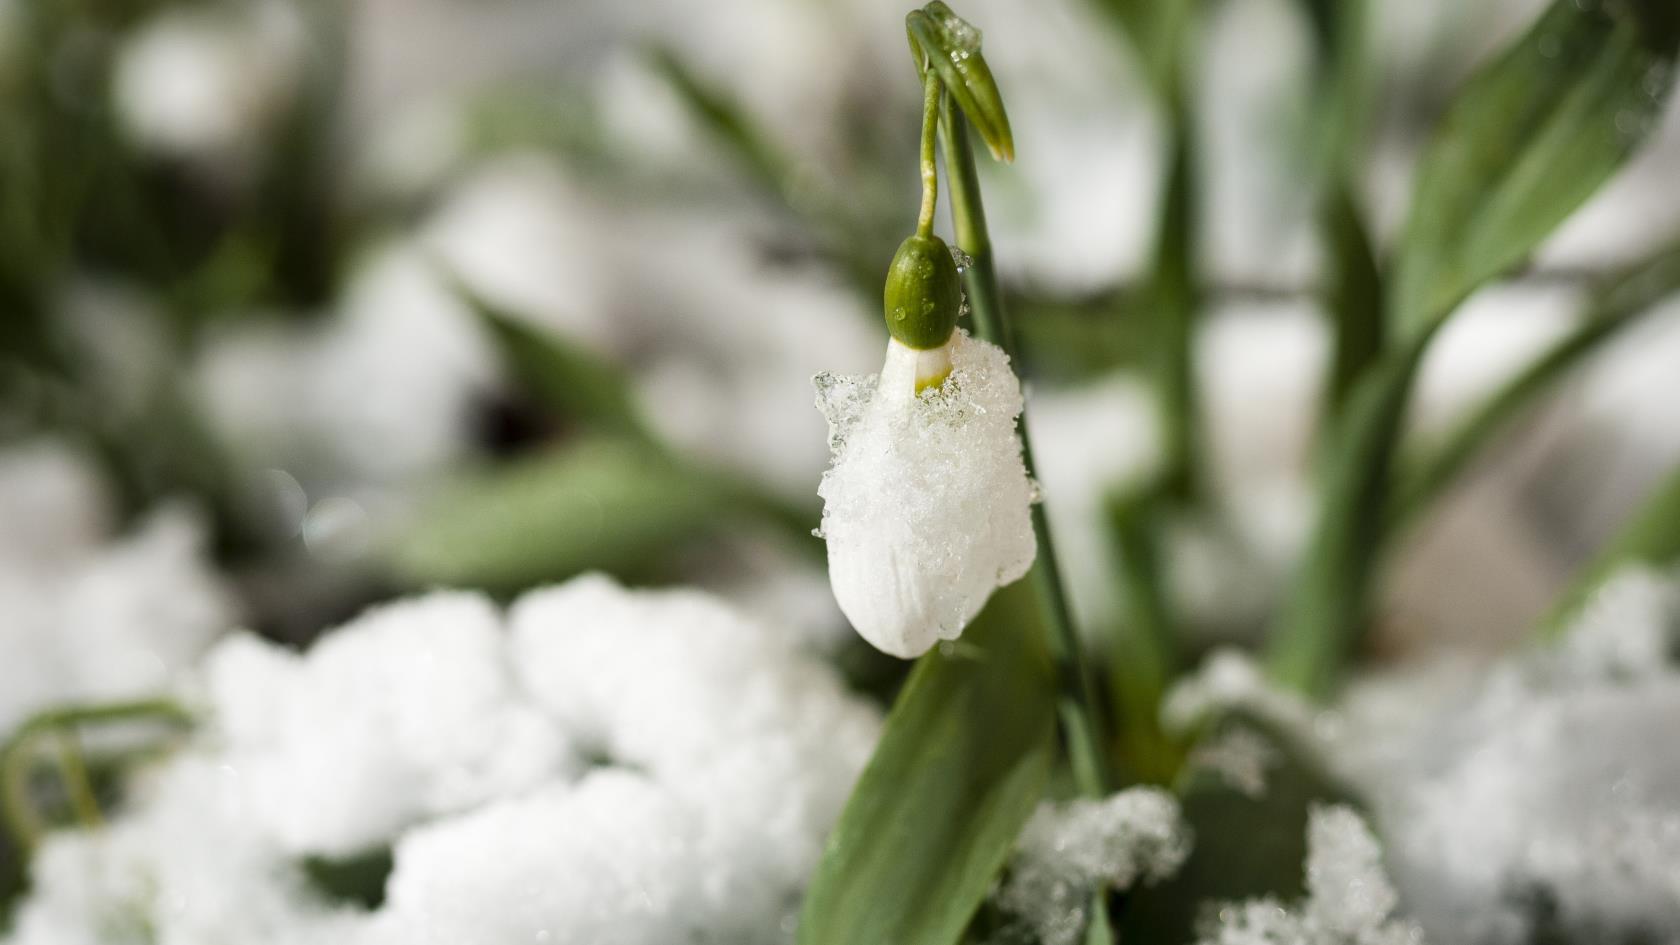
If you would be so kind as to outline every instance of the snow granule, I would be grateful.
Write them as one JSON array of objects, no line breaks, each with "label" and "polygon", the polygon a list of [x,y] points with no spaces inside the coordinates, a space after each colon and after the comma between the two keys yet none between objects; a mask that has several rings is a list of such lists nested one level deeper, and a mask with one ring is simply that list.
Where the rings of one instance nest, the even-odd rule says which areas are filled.
[{"label": "snow granule", "polygon": [[1132,788],[1099,800],[1076,800],[1061,804],[1041,804],[1022,832],[1007,878],[996,895],[999,905],[1032,932],[1041,945],[1073,945],[1086,924],[1093,893],[1102,890],[1122,890],[1139,883],[1154,883],[1174,873],[1189,854],[1191,838],[1175,797],[1161,789]]},{"label": "snow granule", "polygon": [[1399,898],[1383,869],[1381,846],[1362,819],[1353,809],[1340,805],[1315,807],[1309,814],[1305,900],[1291,907],[1266,897],[1222,906],[1200,934],[1200,945],[1412,945],[1423,942],[1421,931],[1411,922],[1393,916]]},{"label": "snow granule", "polygon": [[915,395],[910,377],[897,378],[892,370],[866,377],[818,376],[818,405],[828,420],[834,462],[818,487],[825,504],[820,534],[827,540],[831,582],[839,604],[860,634],[884,652],[909,659],[941,640],[956,639],[995,589],[1024,576],[1037,551],[1029,513],[1036,491],[1026,474],[1015,422],[1023,407],[1020,386],[1002,349],[957,330],[951,342],[952,373],[941,386]]},{"label": "snow granule", "polygon": [[488,600],[472,594],[441,593],[377,608],[327,636],[303,657],[245,635],[219,645],[207,660],[207,686],[228,761],[242,773],[252,816],[285,848],[296,853],[348,855],[388,843],[399,830],[427,817],[463,809],[553,777],[569,759],[566,743],[551,721],[514,694],[499,615]]}]

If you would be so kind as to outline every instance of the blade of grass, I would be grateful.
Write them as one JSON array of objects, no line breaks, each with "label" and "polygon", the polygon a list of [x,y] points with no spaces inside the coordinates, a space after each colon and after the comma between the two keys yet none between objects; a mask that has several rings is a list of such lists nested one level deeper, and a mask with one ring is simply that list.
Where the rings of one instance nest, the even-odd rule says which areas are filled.
[{"label": "blade of grass", "polygon": [[1539,633],[1542,639],[1555,639],[1566,631],[1604,582],[1622,568],[1638,564],[1661,568],[1671,568],[1680,563],[1680,469],[1676,469],[1651,494],[1620,533],[1580,575],[1563,594],[1540,625]]},{"label": "blade of grass", "polygon": [[1469,468],[1483,450],[1574,370],[1667,296],[1680,291],[1680,244],[1674,244],[1634,266],[1606,279],[1597,291],[1581,324],[1505,383],[1407,467],[1391,513],[1396,528],[1414,521]]}]

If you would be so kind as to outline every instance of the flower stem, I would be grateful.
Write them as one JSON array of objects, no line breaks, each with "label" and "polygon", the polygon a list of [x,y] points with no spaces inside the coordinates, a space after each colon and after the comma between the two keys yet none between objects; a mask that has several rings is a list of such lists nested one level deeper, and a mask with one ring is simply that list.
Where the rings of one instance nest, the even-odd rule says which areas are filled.
[{"label": "flower stem", "polygon": [[103,816],[85,762],[79,739],[74,729],[62,729],[57,734],[58,761],[60,774],[63,781],[78,823],[85,828],[93,828],[103,825]]},{"label": "flower stem", "polygon": [[[80,725],[152,719],[179,725],[191,724],[192,716],[177,703],[166,699],[156,699],[95,705],[61,707],[44,711],[26,720],[0,749],[0,813],[17,849],[27,853],[37,844],[43,829],[41,816],[29,799],[29,778],[34,757],[32,751],[36,738],[54,733],[70,737]],[[93,822],[97,822],[98,810],[78,749],[73,762],[61,755],[62,772],[80,820],[88,823],[89,813],[86,805],[91,803]]]},{"label": "flower stem", "polygon": [[938,185],[935,143],[936,130],[939,124],[939,106],[942,96],[942,85],[938,75],[931,69],[927,69],[924,76],[924,108],[920,144],[920,168],[922,187],[921,204],[917,222],[916,235],[924,238],[931,236],[936,205]]},{"label": "flower stem", "polygon": [[[1043,503],[1035,503],[1030,513],[1039,550],[1031,575],[1047,630],[1058,686],[1057,710],[1078,787],[1087,796],[1105,795],[1111,782],[1102,723],[1069,609]],[[946,102],[940,124],[950,191],[951,214],[957,245],[972,260],[964,275],[975,335],[1000,347],[1019,365],[1017,350],[995,274],[976,167],[966,122],[960,111]],[[1019,423],[1024,459],[1029,477],[1035,473],[1026,415]]]}]

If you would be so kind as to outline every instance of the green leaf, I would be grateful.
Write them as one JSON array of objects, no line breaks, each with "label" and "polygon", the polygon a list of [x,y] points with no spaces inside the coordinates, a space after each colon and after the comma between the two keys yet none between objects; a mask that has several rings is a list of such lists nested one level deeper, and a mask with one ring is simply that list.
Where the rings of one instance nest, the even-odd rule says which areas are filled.
[{"label": "green leaf", "polygon": [[1325,198],[1320,225],[1330,252],[1329,292],[1325,303],[1333,322],[1334,346],[1324,399],[1326,408],[1322,416],[1333,418],[1341,410],[1358,378],[1380,357],[1384,342],[1382,281],[1371,239],[1345,179],[1339,178]]},{"label": "green leaf", "polygon": [[1557,0],[1521,40],[1473,77],[1450,108],[1422,160],[1411,220],[1398,251],[1391,297],[1398,331],[1414,337],[1437,322],[1478,286],[1514,266],[1608,178],[1647,135],[1660,112],[1679,34],[1653,4],[1580,3],[1575,0]]},{"label": "green leaf", "polygon": [[716,138],[730,149],[740,162],[774,192],[782,193],[792,184],[787,160],[733,99],[724,92],[712,86],[695,73],[669,48],[657,45],[648,51],[649,60],[654,69],[665,78],[692,115]]},{"label": "green leaf", "polygon": [[1183,78],[1180,74],[1181,63],[1202,5],[1201,0],[1095,0],[1096,6],[1115,21],[1128,34],[1147,78],[1162,101],[1170,100],[1179,90]]},{"label": "green leaf", "polygon": [[1671,568],[1680,563],[1680,469],[1676,469],[1647,499],[1628,524],[1561,597],[1541,625],[1541,635],[1552,639],[1565,632],[1601,585],[1621,568],[1642,564],[1659,568]]},{"label": "green leaf", "polygon": [[1405,468],[1402,484],[1394,500],[1393,519],[1397,526],[1413,521],[1468,468],[1484,448],[1593,353],[1650,310],[1659,300],[1680,290],[1680,243],[1675,243],[1642,262],[1606,279],[1596,292],[1582,323],[1504,384]]},{"label": "green leaf", "polygon": [[919,69],[930,67],[937,73],[948,94],[956,103],[987,145],[994,159],[1008,163],[1015,159],[1012,132],[996,83],[981,51],[981,32],[959,17],[941,0],[934,0],[924,7],[907,15],[906,26]]},{"label": "green leaf", "polygon": [[595,438],[460,478],[429,501],[389,545],[389,564],[398,578],[410,584],[476,586],[507,592],[595,568],[638,575],[676,543],[693,537],[739,506],[738,496],[717,480],[682,469],[658,451],[630,442]]},{"label": "green leaf", "polygon": [[1121,752],[1121,766],[1133,781],[1167,783],[1181,761],[1179,747],[1166,735],[1160,723],[1160,703],[1176,671],[1177,624],[1167,599],[1162,568],[1162,542],[1167,513],[1173,508],[1155,489],[1117,497],[1108,504],[1110,533],[1118,554],[1119,577],[1124,593],[1123,625],[1117,628],[1109,663],[1109,683],[1119,719],[1117,737]]},{"label": "green leaf", "polygon": [[1007,857],[1020,830],[1043,794],[1055,753],[1054,688],[1028,581],[1000,590],[961,639],[922,657],[888,718],[883,736],[830,838],[806,897],[798,937],[799,945],[948,945],[958,942]]},{"label": "green leaf", "polygon": [[1149,292],[1154,324],[1153,368],[1162,423],[1165,454],[1160,476],[1164,490],[1175,499],[1188,500],[1196,493],[1196,470],[1200,467],[1193,357],[1196,313],[1200,305],[1195,264],[1197,207],[1194,124],[1186,103],[1175,98],[1170,105],[1173,140]]},{"label": "green leaf", "polygon": [[545,407],[598,432],[626,435],[648,441],[649,437],[635,406],[628,380],[618,366],[560,338],[557,334],[533,328],[482,297],[458,279],[451,279],[454,290],[474,311],[488,331],[511,375],[522,389]]},{"label": "green leaf", "polygon": [[1191,853],[1180,871],[1159,885],[1135,889],[1126,897],[1119,925],[1119,941],[1161,945],[1184,945],[1194,939],[1194,929],[1204,910],[1223,901],[1269,896],[1288,901],[1303,895],[1307,821],[1314,804],[1356,804],[1356,799],[1306,749],[1274,726],[1254,717],[1233,713],[1214,720],[1202,742],[1235,736],[1256,739],[1269,751],[1263,792],[1250,793],[1224,773],[1193,760],[1181,778],[1179,792],[1183,813],[1194,835]]},{"label": "green leaf", "polygon": [[1382,544],[1391,469],[1411,389],[1428,340],[1428,334],[1372,366],[1353,389],[1331,431],[1324,463],[1322,496],[1312,534],[1268,643],[1268,665],[1276,681],[1319,698],[1330,693],[1342,666],[1355,649],[1366,623],[1369,592]]}]

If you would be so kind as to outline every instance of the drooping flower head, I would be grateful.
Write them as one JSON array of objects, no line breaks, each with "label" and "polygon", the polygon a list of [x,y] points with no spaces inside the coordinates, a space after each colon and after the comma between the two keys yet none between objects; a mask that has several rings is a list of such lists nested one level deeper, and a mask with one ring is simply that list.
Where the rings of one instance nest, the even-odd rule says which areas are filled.
[{"label": "drooping flower head", "polygon": [[1029,514],[1036,491],[1025,470],[1015,422],[1023,407],[1020,386],[1003,351],[958,329],[943,346],[923,351],[890,339],[882,373],[872,377],[818,377],[818,405],[828,419],[834,461],[818,489],[825,502],[821,534],[827,541],[831,584],[842,610],[863,637],[882,651],[905,659],[919,655],[939,641],[957,637],[995,589],[1023,577],[1037,552]]}]

